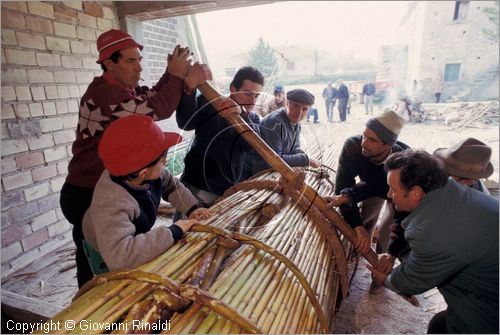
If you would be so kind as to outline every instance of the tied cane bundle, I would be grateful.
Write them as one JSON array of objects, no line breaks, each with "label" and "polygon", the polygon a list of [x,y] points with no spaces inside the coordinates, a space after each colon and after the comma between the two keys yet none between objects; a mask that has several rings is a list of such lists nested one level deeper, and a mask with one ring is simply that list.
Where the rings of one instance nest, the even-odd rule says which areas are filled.
[{"label": "tied cane bundle", "polygon": [[[160,329],[165,333],[314,333],[333,331],[333,312],[340,299],[346,295],[348,282],[347,258],[350,246],[311,203],[295,190],[289,189],[276,172],[265,172],[258,177],[235,186],[226,192],[226,196],[211,208],[217,215],[200,225],[195,225],[190,233],[160,256],[135,270],[108,273],[97,277],[82,288],[72,304],[53,318],[51,322],[74,320],[76,327],[72,329],[60,328],[61,333],[98,333],[110,331],[116,333],[151,332],[151,328],[134,329],[134,322],[145,324],[158,324],[162,317],[170,320],[168,329]],[[323,194],[332,194],[332,182],[324,171],[308,169],[302,171],[306,182]],[[90,320],[95,324],[109,326],[96,329],[82,328]]]}]

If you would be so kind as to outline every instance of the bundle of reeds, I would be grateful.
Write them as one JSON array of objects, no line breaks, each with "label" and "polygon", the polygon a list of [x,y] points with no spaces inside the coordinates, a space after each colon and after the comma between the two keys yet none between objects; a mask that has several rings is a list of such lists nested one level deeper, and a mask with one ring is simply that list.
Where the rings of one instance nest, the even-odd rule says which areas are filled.
[{"label": "bundle of reeds", "polygon": [[[193,231],[159,257],[135,270],[101,275],[82,288],[73,303],[50,321],[66,325],[67,319],[75,322],[59,330],[63,333],[144,332],[149,333],[159,329],[166,333],[312,333],[333,332],[333,312],[341,296],[346,296],[348,280],[347,259],[350,244],[340,237],[335,229],[307,199],[280,182],[277,172],[265,172],[259,177],[235,186],[225,198],[212,207],[216,215],[208,221],[193,227]],[[308,169],[305,173],[305,182],[323,195],[332,194],[332,184],[325,173]],[[162,318],[170,323],[161,323]]]}]

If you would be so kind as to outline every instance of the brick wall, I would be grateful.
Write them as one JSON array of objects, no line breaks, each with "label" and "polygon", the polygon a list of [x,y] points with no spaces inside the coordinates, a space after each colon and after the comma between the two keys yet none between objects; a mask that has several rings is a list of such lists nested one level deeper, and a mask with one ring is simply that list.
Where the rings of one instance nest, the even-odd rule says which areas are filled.
[{"label": "brick wall", "polygon": [[71,230],[59,207],[59,193],[66,176],[68,162],[71,156],[71,147],[78,118],[78,107],[79,99],[95,75],[101,75],[100,67],[95,62],[98,53],[95,46],[96,37],[104,31],[118,27],[118,21],[111,1],[90,2],[80,1],[35,2],[1,1],[1,59],[2,63],[1,108],[1,168],[2,190],[1,196],[2,210],[1,214],[2,276],[27,264],[71,239]]}]

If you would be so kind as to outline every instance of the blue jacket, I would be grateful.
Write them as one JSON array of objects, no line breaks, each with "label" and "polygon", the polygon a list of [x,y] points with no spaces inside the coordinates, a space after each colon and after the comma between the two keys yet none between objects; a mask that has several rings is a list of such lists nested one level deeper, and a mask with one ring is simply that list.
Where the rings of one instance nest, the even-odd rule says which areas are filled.
[{"label": "blue jacket", "polygon": [[346,85],[344,84],[342,84],[338,89],[338,99],[342,100],[346,100],[349,99],[349,91]]},{"label": "blue jacket", "polygon": [[361,92],[365,95],[370,96],[374,94],[376,90],[375,85],[372,83],[368,83],[363,86],[363,92]]},{"label": "blue jacket", "polygon": [[[300,148],[300,140],[301,124],[292,125],[288,117],[285,108],[281,108],[265,116],[260,122],[260,133],[263,140],[291,167],[309,166],[309,158]],[[249,158],[251,166],[251,175],[270,167],[260,156],[258,153],[253,153]]]},{"label": "blue jacket", "polygon": [[405,229],[405,237],[411,248],[408,258],[389,275],[387,282],[395,291],[407,294],[420,294],[437,286],[448,305],[449,317],[445,320],[449,333],[498,333],[499,327],[499,202],[494,198],[459,184],[450,178],[445,186],[426,194],[418,207],[401,223]]},{"label": "blue jacket", "polygon": [[[186,130],[195,130],[195,135],[185,159],[185,168],[181,178],[181,182],[218,195],[222,195],[226,189],[242,181],[243,163],[245,159],[245,153],[250,151],[251,147],[246,141],[232,126],[228,121],[217,115],[217,112],[204,96],[200,95],[196,98],[194,94],[190,95],[183,94],[181,101],[176,113],[176,118],[179,128]],[[242,117],[257,133],[258,116],[252,112]]]}]

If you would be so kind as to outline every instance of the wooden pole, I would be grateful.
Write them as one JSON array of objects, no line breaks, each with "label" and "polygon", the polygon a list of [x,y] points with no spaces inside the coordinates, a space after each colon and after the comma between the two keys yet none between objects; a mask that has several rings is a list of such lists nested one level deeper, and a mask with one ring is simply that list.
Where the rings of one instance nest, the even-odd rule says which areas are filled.
[{"label": "wooden pole", "polygon": [[[269,147],[239,115],[235,114],[230,114],[226,119],[243,138],[258,152],[261,157],[277,171],[278,171],[288,184],[293,186],[321,211],[324,216],[328,218],[351,243],[355,245],[356,239],[356,233],[335,210],[328,209],[326,200],[322,197],[313,189],[302,181],[298,173],[291,168],[276,152]],[[222,96],[212,85],[207,82],[198,87],[202,94],[216,107],[218,101]],[[378,258],[374,251],[371,249],[363,255],[372,266],[377,266]]]}]

